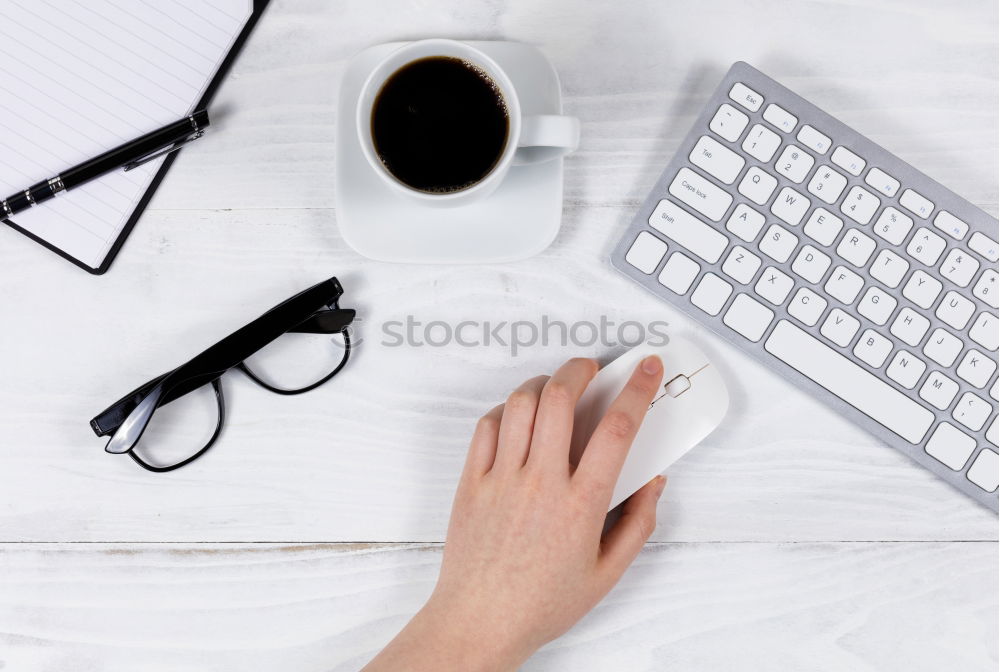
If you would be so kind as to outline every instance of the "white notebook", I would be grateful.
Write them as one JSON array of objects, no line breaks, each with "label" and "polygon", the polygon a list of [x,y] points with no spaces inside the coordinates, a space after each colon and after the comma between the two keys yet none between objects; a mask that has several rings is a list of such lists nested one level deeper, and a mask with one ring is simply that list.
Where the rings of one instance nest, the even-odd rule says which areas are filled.
[{"label": "white notebook", "polygon": [[[10,195],[121,144],[184,117],[203,103],[215,76],[253,14],[254,4],[251,0],[4,0],[0,5],[0,199]],[[12,223],[94,272],[103,272],[163,163],[161,158],[126,173],[120,169],[12,217]]]}]

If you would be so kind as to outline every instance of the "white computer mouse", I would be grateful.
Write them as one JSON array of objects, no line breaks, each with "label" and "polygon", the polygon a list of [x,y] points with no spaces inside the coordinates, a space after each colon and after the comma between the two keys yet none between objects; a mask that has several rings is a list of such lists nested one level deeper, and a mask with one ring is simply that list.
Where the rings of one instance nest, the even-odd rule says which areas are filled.
[{"label": "white computer mouse", "polygon": [[610,502],[609,511],[667,468],[704,439],[721,423],[728,409],[729,397],[726,386],[718,370],[698,347],[686,340],[672,337],[666,345],[642,345],[632,349],[600,370],[577,404],[570,458],[576,463],[592,433],[641,360],[652,354],[659,355],[664,365],[664,372],[659,391],[651,404],[625,461]]}]

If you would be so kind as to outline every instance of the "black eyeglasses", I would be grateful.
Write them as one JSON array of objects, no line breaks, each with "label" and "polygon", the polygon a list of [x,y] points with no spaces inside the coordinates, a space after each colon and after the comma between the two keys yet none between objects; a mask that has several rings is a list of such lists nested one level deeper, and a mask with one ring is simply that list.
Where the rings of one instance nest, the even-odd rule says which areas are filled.
[{"label": "black eyeglasses", "polygon": [[[292,297],[225,338],[184,364],[146,383],[124,396],[92,419],[90,424],[97,436],[111,436],[105,451],[116,454],[127,453],[137,464],[152,472],[167,472],[188,464],[204,454],[218,439],[224,422],[225,408],[221,377],[232,368],[240,370],[254,382],[268,391],[283,395],[302,394],[331,380],[347,363],[352,348],[348,328],[355,318],[355,310],[339,308],[338,302],[344,290],[336,278],[330,278]],[[213,390],[217,415],[214,429],[207,441],[187,457],[168,465],[152,464],[136,453],[137,446],[149,427],[156,411],[167,404],[208,386]],[[299,355],[296,362],[289,363],[288,353]],[[277,354],[263,355],[277,348]],[[303,355],[312,361],[302,363]]]}]

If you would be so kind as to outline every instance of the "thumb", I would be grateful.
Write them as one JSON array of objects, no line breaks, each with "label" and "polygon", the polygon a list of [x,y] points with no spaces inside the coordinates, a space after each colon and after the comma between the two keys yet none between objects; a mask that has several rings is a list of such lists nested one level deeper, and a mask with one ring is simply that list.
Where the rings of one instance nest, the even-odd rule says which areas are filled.
[{"label": "thumb", "polygon": [[603,542],[600,561],[604,566],[604,570],[612,584],[616,583],[641,550],[655,528],[657,503],[666,485],[666,478],[662,475],[654,478],[628,498],[624,504],[621,517],[607,533]]}]

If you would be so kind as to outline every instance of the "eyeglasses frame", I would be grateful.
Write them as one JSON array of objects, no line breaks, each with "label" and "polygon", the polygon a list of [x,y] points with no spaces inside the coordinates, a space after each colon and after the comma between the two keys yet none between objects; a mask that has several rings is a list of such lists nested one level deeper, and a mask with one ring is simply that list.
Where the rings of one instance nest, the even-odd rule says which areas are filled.
[{"label": "eyeglasses frame", "polygon": [[[110,436],[105,452],[117,454],[126,453],[138,464],[149,471],[161,473],[180,468],[204,454],[219,439],[225,418],[225,404],[220,378],[232,368],[240,370],[255,383],[273,393],[285,395],[301,394],[312,390],[327,382],[343,369],[349,359],[351,348],[349,329],[357,311],[339,308],[339,302],[344,290],[335,276],[313,286],[286,300],[176,368],[145,383],[122,397],[92,419],[89,424],[97,436]],[[207,384],[212,384],[218,408],[218,421],[213,435],[201,449],[184,460],[168,466],[153,465],[145,461],[134,451],[156,409]],[[319,380],[305,387],[290,390],[276,387],[266,382],[246,364],[245,360],[286,333],[341,334],[344,340],[344,356],[334,370]]]}]

